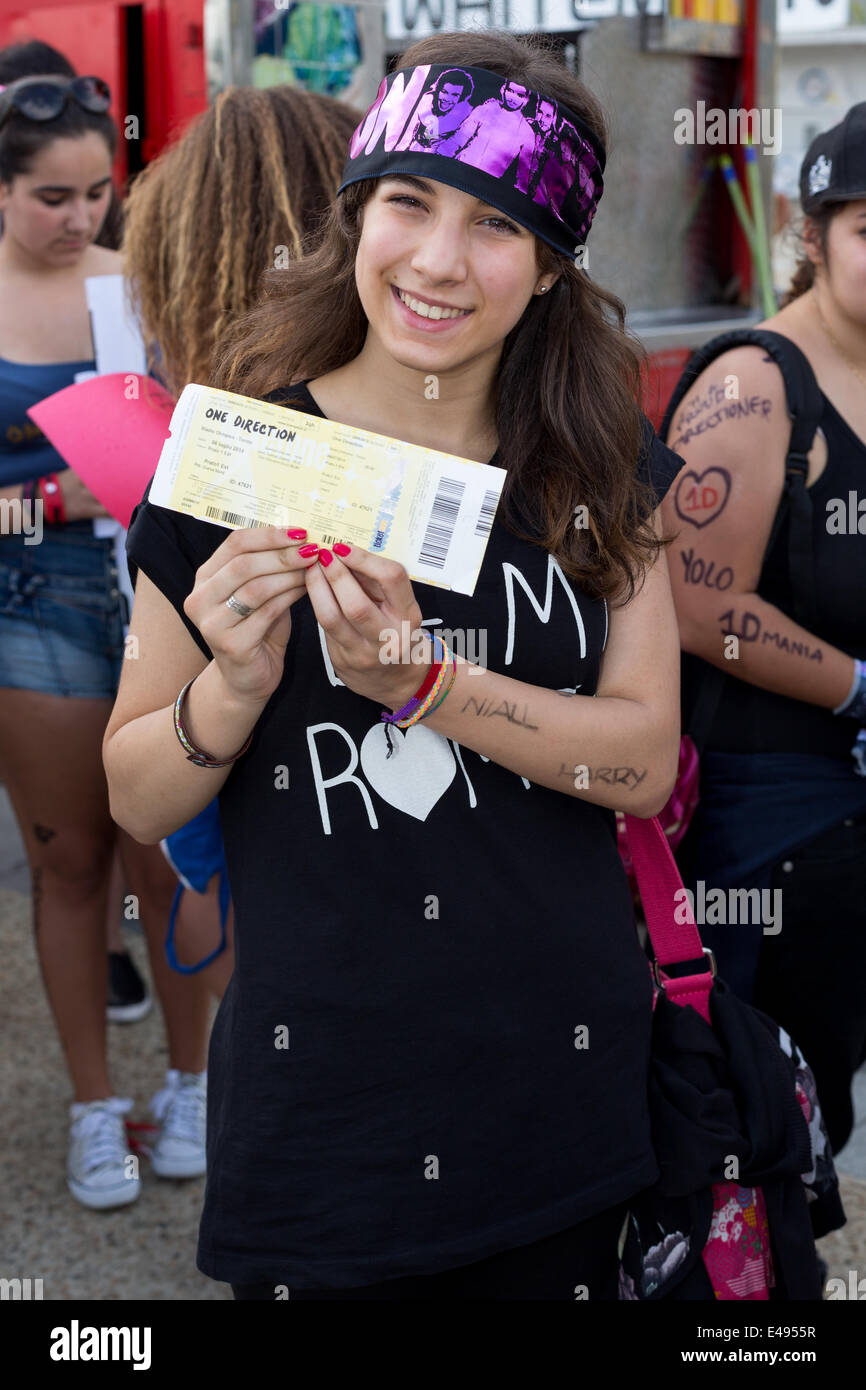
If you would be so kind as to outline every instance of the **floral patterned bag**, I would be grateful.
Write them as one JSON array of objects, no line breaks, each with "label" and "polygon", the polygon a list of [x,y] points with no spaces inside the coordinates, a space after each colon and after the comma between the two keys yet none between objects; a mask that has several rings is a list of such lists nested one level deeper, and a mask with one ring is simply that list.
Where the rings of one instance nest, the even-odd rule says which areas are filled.
[{"label": "floral patterned bag", "polygon": [[[714,957],[701,943],[694,921],[673,922],[682,884],[665,834],[658,821],[628,817],[629,842],[654,952],[655,981],[650,1106],[661,1177],[657,1185],[633,1198],[619,1241],[621,1300],[689,1299],[748,1300],[820,1298],[820,1275],[813,1239],[845,1222],[813,1076],[795,1044],[773,1021],[735,998],[716,974]],[[695,973],[677,977],[665,973],[672,967],[692,963]]]}]

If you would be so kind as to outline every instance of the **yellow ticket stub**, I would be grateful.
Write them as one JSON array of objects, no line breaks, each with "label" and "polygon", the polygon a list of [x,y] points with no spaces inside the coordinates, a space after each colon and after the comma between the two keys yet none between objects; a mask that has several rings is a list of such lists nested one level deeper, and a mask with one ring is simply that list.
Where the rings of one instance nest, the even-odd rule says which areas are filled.
[{"label": "yellow ticket stub", "polygon": [[504,470],[205,385],[185,386],[174,411],[151,488],[149,502],[232,529],[275,525],[306,527],[310,541],[324,546],[340,540],[400,561],[412,579],[473,595],[505,478]]}]

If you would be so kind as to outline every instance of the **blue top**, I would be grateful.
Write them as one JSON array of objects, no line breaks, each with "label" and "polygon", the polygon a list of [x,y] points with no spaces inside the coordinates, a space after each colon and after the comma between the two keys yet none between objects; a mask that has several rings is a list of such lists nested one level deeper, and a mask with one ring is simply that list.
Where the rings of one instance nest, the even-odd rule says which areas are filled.
[{"label": "blue top", "polygon": [[75,376],[80,372],[97,368],[94,360],[41,364],[20,364],[0,357],[0,487],[7,487],[66,469],[68,465],[26,413],[27,409],[74,382]]}]

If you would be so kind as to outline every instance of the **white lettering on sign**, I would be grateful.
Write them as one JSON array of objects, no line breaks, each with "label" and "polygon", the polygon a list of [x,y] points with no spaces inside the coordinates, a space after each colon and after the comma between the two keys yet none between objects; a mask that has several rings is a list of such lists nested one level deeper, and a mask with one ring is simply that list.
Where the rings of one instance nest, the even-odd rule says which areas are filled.
[{"label": "white lettering on sign", "polygon": [[[388,38],[394,40],[417,39],[434,33],[483,27],[503,28],[513,33],[566,32],[578,29],[587,22],[615,15],[635,16],[640,12],[636,0],[494,0],[458,9],[457,0],[386,0],[386,31]],[[663,0],[648,0],[645,13],[660,14],[664,11]]]}]

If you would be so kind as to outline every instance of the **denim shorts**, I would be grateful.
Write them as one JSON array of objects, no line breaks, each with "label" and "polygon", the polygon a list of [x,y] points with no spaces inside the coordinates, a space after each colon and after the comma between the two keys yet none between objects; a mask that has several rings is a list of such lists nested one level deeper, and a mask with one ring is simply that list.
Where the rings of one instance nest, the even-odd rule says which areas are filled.
[{"label": "denim shorts", "polygon": [[39,544],[27,544],[24,535],[0,534],[0,686],[80,698],[114,698],[119,681],[124,649],[124,622],[128,622],[127,601],[119,589],[112,538],[95,537],[89,519],[45,528]]}]

